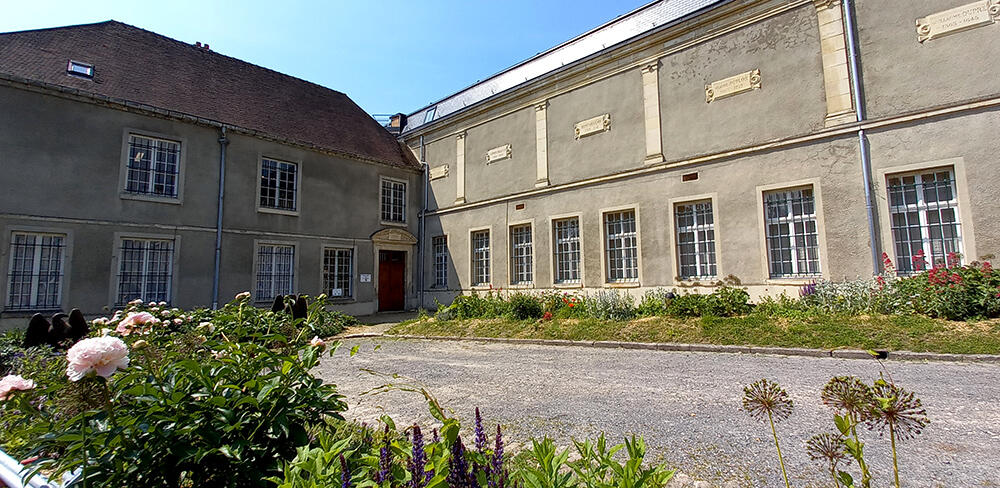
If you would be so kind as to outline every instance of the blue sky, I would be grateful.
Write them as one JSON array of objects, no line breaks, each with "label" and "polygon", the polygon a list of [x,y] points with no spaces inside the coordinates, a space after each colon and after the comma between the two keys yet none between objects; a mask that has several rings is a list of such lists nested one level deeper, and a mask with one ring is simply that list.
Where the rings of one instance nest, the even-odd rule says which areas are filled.
[{"label": "blue sky", "polygon": [[0,32],[70,25],[115,19],[189,43],[198,41],[210,44],[213,50],[345,92],[369,113],[410,112],[649,2],[646,0],[413,0],[301,1],[297,0],[201,1],[90,0],[32,1],[6,0],[0,20]]}]

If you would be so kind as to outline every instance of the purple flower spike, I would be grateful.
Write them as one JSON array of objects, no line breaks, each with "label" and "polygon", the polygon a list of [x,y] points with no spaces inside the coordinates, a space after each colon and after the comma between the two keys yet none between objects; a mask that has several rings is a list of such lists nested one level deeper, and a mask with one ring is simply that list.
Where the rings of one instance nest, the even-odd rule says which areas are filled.
[{"label": "purple flower spike", "polygon": [[428,480],[426,470],[426,454],[424,448],[422,433],[418,425],[413,425],[412,456],[408,466],[411,475],[410,488],[423,488]]},{"label": "purple flower spike", "polygon": [[503,458],[504,448],[500,426],[498,423],[497,428],[494,451],[490,461],[490,465],[489,488],[504,488],[507,480],[507,473],[503,467]]},{"label": "purple flower spike", "polygon": [[477,488],[478,484],[470,470],[468,461],[465,454],[465,449],[459,436],[452,447],[451,456],[449,459],[449,473],[447,477],[447,481],[449,488]]},{"label": "purple flower spike", "polygon": [[342,472],[341,476],[342,484],[342,488],[351,488],[350,472],[349,472],[346,460],[342,454],[339,455],[339,460],[341,467]]},{"label": "purple flower spike", "polygon": [[391,469],[391,455],[389,447],[390,444],[388,424],[385,428],[383,445],[380,449],[379,470],[376,474],[376,482],[381,484],[389,480]]},{"label": "purple flower spike", "polygon": [[475,443],[477,451],[483,453],[487,443],[487,439],[482,424],[482,420],[478,406],[475,410],[475,420],[474,427]]}]

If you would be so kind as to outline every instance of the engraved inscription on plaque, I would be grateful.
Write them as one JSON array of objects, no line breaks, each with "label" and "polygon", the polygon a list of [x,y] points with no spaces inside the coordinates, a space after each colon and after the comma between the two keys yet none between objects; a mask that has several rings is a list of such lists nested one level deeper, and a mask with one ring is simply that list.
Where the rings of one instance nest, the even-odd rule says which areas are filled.
[{"label": "engraved inscription on plaque", "polygon": [[486,160],[487,164],[510,158],[512,155],[512,149],[511,144],[507,144],[490,150],[486,153]]},{"label": "engraved inscription on plaque", "polygon": [[980,0],[980,1],[951,9],[924,17],[916,20],[916,27],[919,42],[923,42],[966,30],[993,24],[1000,20],[1000,0]]},{"label": "engraved inscription on plaque", "polygon": [[756,69],[714,82],[705,86],[706,94],[706,103],[710,103],[716,100],[733,96],[750,91],[760,89],[762,80],[760,70]]},{"label": "engraved inscription on plaque", "polygon": [[590,135],[610,130],[611,124],[610,114],[604,114],[599,116],[579,122],[574,126],[575,138],[578,139]]},{"label": "engraved inscription on plaque", "polygon": [[430,168],[429,173],[429,179],[434,180],[447,177],[449,174],[449,165],[441,165],[436,167]]}]

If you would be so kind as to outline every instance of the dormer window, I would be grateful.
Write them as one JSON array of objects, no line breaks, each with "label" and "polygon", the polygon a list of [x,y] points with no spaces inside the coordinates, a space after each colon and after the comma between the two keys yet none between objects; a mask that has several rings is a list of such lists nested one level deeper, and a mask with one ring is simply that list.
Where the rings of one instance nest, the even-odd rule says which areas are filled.
[{"label": "dormer window", "polygon": [[429,109],[425,112],[424,123],[426,123],[431,122],[434,118],[436,110],[436,106]]},{"label": "dormer window", "polygon": [[70,60],[68,64],[67,71],[70,74],[92,79],[94,75],[94,69],[93,65],[76,61]]}]

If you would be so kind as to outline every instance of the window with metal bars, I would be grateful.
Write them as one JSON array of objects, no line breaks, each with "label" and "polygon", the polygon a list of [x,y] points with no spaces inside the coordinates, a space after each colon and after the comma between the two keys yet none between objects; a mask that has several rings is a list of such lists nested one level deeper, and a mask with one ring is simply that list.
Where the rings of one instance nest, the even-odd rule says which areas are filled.
[{"label": "window with metal bars", "polygon": [[16,311],[28,311],[55,310],[61,308],[61,286],[63,274],[65,235],[40,233],[14,232],[11,236],[8,284],[8,297],[6,309]]},{"label": "window with metal bars", "polygon": [[405,213],[406,191],[406,183],[398,181],[386,179],[381,179],[381,220],[387,222],[392,222],[405,223],[406,217]]},{"label": "window with metal bars", "polygon": [[768,252],[770,274],[772,278],[805,277],[821,275],[816,213],[814,196],[812,188],[771,191],[763,194],[764,205],[766,240]]},{"label": "window with metal bars", "polygon": [[280,294],[284,295],[293,293],[294,279],[294,256],[295,248],[291,245],[269,244],[259,244],[257,251],[255,300],[259,302],[269,302],[276,296]]},{"label": "window with metal bars", "polygon": [[895,249],[897,273],[912,274],[939,265],[948,265],[949,254],[953,254],[960,259],[962,249],[962,238],[956,189],[953,168],[940,168],[913,173],[890,175],[886,179],[890,211],[891,227]]},{"label": "window with metal bars", "polygon": [[127,162],[126,186],[125,191],[128,193],[176,198],[178,194],[178,186],[180,143],[173,141],[148,137],[134,134],[129,134],[129,156]]},{"label": "window with metal bars", "polygon": [[700,202],[686,203],[675,206],[675,220],[679,277],[684,279],[701,278],[713,278],[717,275],[714,227],[714,219],[712,201]]},{"label": "window with metal bars", "polygon": [[324,250],[323,270],[324,282],[324,291],[330,298],[343,298],[352,297],[353,289],[353,249],[346,249],[328,248]]},{"label": "window with metal bars", "polygon": [[135,299],[157,302],[171,302],[171,296],[174,240],[124,238],[121,242],[119,257],[119,267],[116,305],[123,305]]},{"label": "window with metal bars", "polygon": [[553,221],[554,231],[555,284],[579,283],[581,279],[580,272],[580,230],[578,217]]},{"label": "window with metal bars", "polygon": [[638,280],[638,256],[636,222],[634,210],[604,213],[606,262],[607,272],[606,280],[610,283],[633,282]]},{"label": "window with metal bars", "polygon": [[510,226],[511,260],[511,285],[524,285],[533,283],[532,229],[530,224]]},{"label": "window with metal bars", "polygon": [[261,208],[266,208],[289,211],[295,211],[297,207],[296,197],[297,189],[297,164],[263,158],[261,165],[260,196],[259,204]]},{"label": "window with metal bars", "polygon": [[490,234],[489,230],[480,230],[472,233],[472,286],[481,286],[490,284]]},{"label": "window with metal bars", "polygon": [[447,236],[438,236],[433,238],[432,242],[434,261],[434,271],[435,281],[434,286],[437,288],[447,288],[448,284],[448,259]]}]

